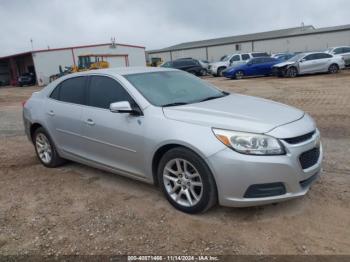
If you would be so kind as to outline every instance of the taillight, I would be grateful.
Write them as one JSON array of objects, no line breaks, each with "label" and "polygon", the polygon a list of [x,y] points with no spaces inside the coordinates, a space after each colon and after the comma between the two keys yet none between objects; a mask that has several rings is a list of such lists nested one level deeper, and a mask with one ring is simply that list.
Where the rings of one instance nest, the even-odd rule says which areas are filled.
[{"label": "taillight", "polygon": [[24,107],[27,101],[27,100],[23,101],[22,102],[22,107]]}]

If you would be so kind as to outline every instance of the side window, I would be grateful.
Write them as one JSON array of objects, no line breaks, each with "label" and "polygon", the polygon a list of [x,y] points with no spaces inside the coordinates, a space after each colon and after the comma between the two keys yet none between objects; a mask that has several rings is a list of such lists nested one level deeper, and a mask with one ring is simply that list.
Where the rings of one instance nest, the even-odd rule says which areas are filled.
[{"label": "side window", "polygon": [[313,54],[309,54],[311,55],[308,55],[305,57],[304,58],[306,61],[315,60],[315,55]]},{"label": "side window", "polygon": [[340,54],[344,53],[343,48],[337,48],[334,50],[334,54]]},{"label": "side window", "polygon": [[174,63],[173,61],[173,65],[176,69],[177,68],[184,66],[183,62],[181,61],[175,61]]},{"label": "side window", "polygon": [[59,85],[55,87],[55,88],[52,92],[50,96],[50,98],[57,100],[59,100],[59,93],[61,84],[59,84]]},{"label": "side window", "polygon": [[350,47],[344,47],[343,50],[344,53],[350,53]]},{"label": "side window", "polygon": [[240,61],[240,56],[238,55],[233,56],[230,60],[230,62]]},{"label": "side window", "polygon": [[324,53],[321,53],[317,54],[317,59],[325,59],[333,57],[332,56],[328,54]]},{"label": "side window", "polygon": [[242,60],[245,61],[250,59],[250,58],[249,54],[242,54]]},{"label": "side window", "polygon": [[86,104],[85,102],[86,92],[85,94],[86,86],[86,77],[74,77],[76,78],[71,78],[66,80],[60,84],[59,93],[59,100],[65,102],[67,102],[77,104]]},{"label": "side window", "polygon": [[91,106],[106,109],[110,109],[110,104],[114,102],[127,101],[132,105],[133,104],[133,100],[124,88],[116,81],[108,77],[102,76],[92,76],[90,82],[88,100],[88,105]]}]

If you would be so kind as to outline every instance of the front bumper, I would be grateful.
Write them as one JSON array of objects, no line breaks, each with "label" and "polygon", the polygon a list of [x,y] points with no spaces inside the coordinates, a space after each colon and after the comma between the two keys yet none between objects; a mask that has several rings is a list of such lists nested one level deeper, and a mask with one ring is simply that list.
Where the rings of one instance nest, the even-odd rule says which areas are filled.
[{"label": "front bumper", "polygon": [[[287,151],[287,155],[275,156],[256,156],[240,154],[228,148],[223,150],[208,158],[209,165],[212,169],[217,184],[219,203],[224,206],[239,207],[255,206],[274,203],[302,196],[306,194],[313,183],[318,179],[321,174],[321,166],[323,155],[322,144],[316,145],[320,148],[320,153],[316,164],[306,169],[302,169],[299,159],[300,155],[305,152],[315,148],[316,135],[319,135],[318,130],[314,137],[308,141],[294,145],[289,144],[281,140]],[[280,195],[254,198],[246,197],[247,189],[253,185],[277,184],[283,184],[285,188],[285,192]]]}]

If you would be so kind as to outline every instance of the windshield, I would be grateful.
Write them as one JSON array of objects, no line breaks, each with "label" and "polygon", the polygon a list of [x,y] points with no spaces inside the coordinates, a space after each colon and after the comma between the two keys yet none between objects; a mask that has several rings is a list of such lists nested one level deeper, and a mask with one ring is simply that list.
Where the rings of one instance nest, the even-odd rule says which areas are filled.
[{"label": "windshield", "polygon": [[226,55],[222,57],[221,57],[220,61],[227,61],[229,58],[230,57]]},{"label": "windshield", "polygon": [[124,76],[147,100],[152,104],[156,106],[163,106],[170,105],[195,103],[215,97],[221,97],[225,95],[224,93],[208,83],[196,77],[184,72],[172,71],[166,71],[162,72],[157,72],[133,74]]},{"label": "windshield", "polygon": [[299,60],[305,56],[305,54],[300,54],[296,55],[289,59],[288,61],[295,62]]}]

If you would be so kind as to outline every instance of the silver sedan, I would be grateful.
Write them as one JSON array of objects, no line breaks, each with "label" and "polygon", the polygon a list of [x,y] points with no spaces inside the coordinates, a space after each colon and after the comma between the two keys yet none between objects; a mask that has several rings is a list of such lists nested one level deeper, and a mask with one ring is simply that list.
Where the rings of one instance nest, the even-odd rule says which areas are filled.
[{"label": "silver sedan", "polygon": [[320,73],[329,73],[333,74],[338,73],[339,70],[345,68],[345,62],[343,57],[322,52],[315,52],[311,53],[302,53],[297,55],[286,61],[273,66],[273,73],[280,76],[295,77],[298,75]]},{"label": "silver sedan", "polygon": [[39,159],[44,166],[51,168],[64,164],[67,159],[146,182],[158,185],[172,205],[183,212],[196,213],[205,211],[217,203],[233,207],[252,206],[277,202],[305,195],[314,181],[318,179],[321,173],[322,149],[319,132],[312,118],[301,110],[265,99],[224,92],[194,76],[177,70],[156,68],[121,68],[85,72],[73,74],[60,78],[32,96],[24,105],[23,115],[25,128],[28,137],[33,143]]}]

